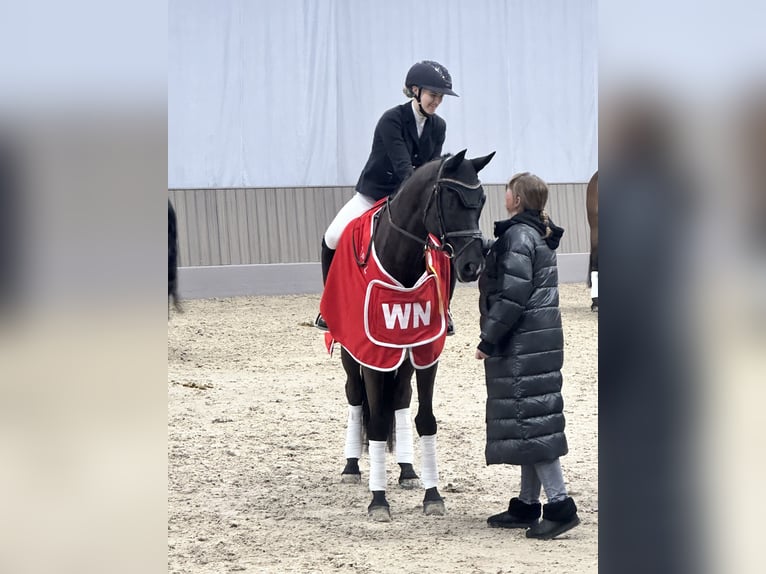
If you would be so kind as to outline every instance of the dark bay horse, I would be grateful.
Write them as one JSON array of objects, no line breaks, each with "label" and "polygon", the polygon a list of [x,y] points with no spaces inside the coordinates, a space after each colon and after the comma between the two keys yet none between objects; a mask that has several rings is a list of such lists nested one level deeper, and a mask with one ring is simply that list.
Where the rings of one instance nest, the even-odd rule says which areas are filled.
[{"label": "dark bay horse", "polygon": [[592,301],[591,310],[598,313],[598,171],[596,171],[591,178],[587,186],[586,193],[586,202],[587,218],[590,230],[590,251],[588,277],[588,285],[591,289],[591,295]]},{"label": "dark bay horse", "polygon": [[[484,241],[479,226],[479,219],[486,197],[477,174],[494,157],[494,152],[482,158],[466,159],[464,150],[455,155],[432,161],[418,168],[381,210],[375,222],[370,243],[374,255],[382,268],[404,288],[413,287],[426,273],[427,250],[435,248],[429,236],[438,237],[440,249],[448,253],[459,282],[476,281],[482,269],[484,260]],[[347,376],[346,392],[349,405],[361,405],[365,414],[363,426],[369,443],[370,471],[369,487],[373,498],[368,507],[368,515],[375,521],[390,521],[390,509],[385,495],[386,475],[384,446],[390,440],[395,427],[394,411],[409,407],[412,394],[410,382],[414,371],[416,375],[418,406],[415,424],[420,439],[422,459],[422,481],[425,492],[423,508],[426,515],[441,515],[445,513],[444,502],[438,491],[438,472],[436,460],[436,439],[437,425],[433,410],[434,385],[439,360],[428,366],[414,368],[411,354],[393,371],[378,370],[362,365],[344,348],[342,352],[342,363]],[[348,461],[344,474],[359,473],[354,459]],[[409,472],[414,475],[411,465],[407,465],[399,481]],[[333,327],[327,314],[322,311],[332,332]]]}]

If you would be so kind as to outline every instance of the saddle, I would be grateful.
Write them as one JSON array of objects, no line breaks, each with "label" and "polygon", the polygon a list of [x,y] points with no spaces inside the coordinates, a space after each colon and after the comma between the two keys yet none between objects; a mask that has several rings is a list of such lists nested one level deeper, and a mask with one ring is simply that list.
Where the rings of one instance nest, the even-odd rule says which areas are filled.
[{"label": "saddle", "polygon": [[[445,252],[432,248],[426,249],[426,269],[413,287],[405,287],[385,270],[379,262],[372,238],[377,214],[383,206],[384,199],[347,226],[341,237],[327,279],[320,305],[320,311],[329,328],[324,342],[331,353],[335,342],[340,344],[362,365],[381,371],[396,370],[408,356],[413,366],[418,369],[426,368],[438,361],[446,339],[447,315],[450,264]],[[438,247],[438,240],[432,236],[431,240]]]}]

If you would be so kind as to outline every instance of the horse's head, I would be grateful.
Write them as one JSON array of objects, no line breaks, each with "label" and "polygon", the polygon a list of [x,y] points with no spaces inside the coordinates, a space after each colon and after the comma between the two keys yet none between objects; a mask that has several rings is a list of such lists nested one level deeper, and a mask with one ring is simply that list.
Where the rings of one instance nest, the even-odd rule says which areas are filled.
[{"label": "horse's head", "polygon": [[429,232],[439,238],[443,246],[452,257],[458,281],[467,282],[476,280],[481,272],[484,263],[483,236],[479,228],[479,218],[487,197],[476,174],[493,158],[495,152],[483,157],[471,159],[464,158],[467,150],[463,150],[441,162],[434,177],[433,189],[425,213],[425,226]]}]

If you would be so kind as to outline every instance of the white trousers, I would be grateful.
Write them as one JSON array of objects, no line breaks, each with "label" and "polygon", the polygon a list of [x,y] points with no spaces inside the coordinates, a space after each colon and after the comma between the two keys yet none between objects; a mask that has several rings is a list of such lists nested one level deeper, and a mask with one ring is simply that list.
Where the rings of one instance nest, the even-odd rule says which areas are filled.
[{"label": "white trousers", "polygon": [[371,208],[376,202],[375,200],[357,192],[352,197],[340,210],[328,227],[324,235],[325,244],[331,249],[337,249],[340,238],[344,230],[350,221],[358,217]]}]

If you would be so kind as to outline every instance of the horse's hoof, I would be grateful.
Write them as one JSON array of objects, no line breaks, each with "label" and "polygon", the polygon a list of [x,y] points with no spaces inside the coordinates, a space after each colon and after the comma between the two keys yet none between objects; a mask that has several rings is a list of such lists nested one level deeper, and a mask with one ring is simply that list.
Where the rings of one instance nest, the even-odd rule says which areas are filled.
[{"label": "horse's hoof", "polygon": [[404,489],[410,490],[420,488],[420,482],[419,478],[399,478],[398,482],[400,487]]},{"label": "horse's hoof", "polygon": [[368,515],[373,521],[380,522],[391,522],[391,516],[389,507],[383,506],[377,506],[368,508]]},{"label": "horse's hoof", "polygon": [[424,501],[423,510],[425,515],[434,516],[442,516],[446,514],[446,510],[445,505],[443,500],[435,500],[431,501]]},{"label": "horse's hoof", "polygon": [[420,480],[411,463],[399,463],[400,471],[398,482],[399,486],[404,489],[414,489],[420,487]]},{"label": "horse's hoof", "polygon": [[345,474],[345,473],[341,475],[341,483],[346,484],[361,484],[361,474]]}]

